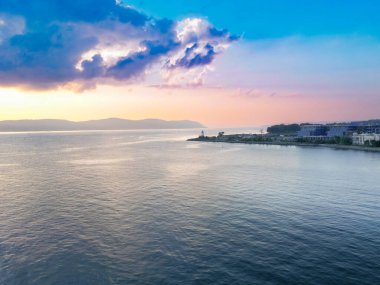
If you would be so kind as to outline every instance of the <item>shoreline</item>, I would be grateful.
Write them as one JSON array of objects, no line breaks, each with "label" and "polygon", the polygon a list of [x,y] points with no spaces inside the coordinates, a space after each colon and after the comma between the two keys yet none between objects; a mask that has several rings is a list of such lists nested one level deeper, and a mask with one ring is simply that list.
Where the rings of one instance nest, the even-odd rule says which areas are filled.
[{"label": "shoreline", "polygon": [[219,140],[215,137],[213,138],[206,137],[204,138],[191,138],[186,141],[206,142],[215,143],[219,143],[242,144],[247,144],[264,145],[287,146],[310,147],[323,147],[333,149],[347,150],[351,150],[371,152],[376,152],[380,153],[380,148],[356,145],[350,145],[328,144],[322,144],[308,143],[286,142],[274,142],[262,141],[264,142],[256,141],[227,141]]}]

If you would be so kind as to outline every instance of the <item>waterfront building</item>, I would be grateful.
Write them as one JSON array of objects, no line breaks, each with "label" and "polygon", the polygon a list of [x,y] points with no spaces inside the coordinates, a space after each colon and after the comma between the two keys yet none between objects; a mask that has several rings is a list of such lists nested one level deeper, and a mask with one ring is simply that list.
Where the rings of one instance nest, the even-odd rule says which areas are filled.
[{"label": "waterfront building", "polygon": [[379,120],[375,120],[371,121],[355,122],[352,122],[350,125],[355,132],[360,133],[376,134],[380,134],[380,124]]},{"label": "waterfront building", "polygon": [[327,125],[319,124],[310,124],[301,125],[301,130],[297,133],[298,137],[308,138],[325,137],[329,138],[338,137],[352,136],[353,133],[362,134],[380,134],[380,124],[369,124],[366,122],[351,122],[353,123],[341,124],[331,124]]},{"label": "waterfront building", "polygon": [[370,125],[366,126],[366,133],[376,134],[380,134],[380,125]]},{"label": "waterfront building", "polygon": [[306,138],[325,137],[327,134],[328,128],[326,125],[318,124],[304,124],[306,125],[301,125],[301,130],[297,132],[297,136],[299,137]]},{"label": "waterfront building", "polygon": [[380,141],[380,134],[372,133],[365,133],[357,134],[359,133],[354,133],[352,137],[353,144],[360,145],[364,145],[367,143],[365,142],[376,141]]},{"label": "waterfront building", "polygon": [[328,125],[327,137],[331,138],[336,137],[342,137],[346,136],[355,129],[354,128],[352,125],[348,125],[348,124],[346,125]]}]

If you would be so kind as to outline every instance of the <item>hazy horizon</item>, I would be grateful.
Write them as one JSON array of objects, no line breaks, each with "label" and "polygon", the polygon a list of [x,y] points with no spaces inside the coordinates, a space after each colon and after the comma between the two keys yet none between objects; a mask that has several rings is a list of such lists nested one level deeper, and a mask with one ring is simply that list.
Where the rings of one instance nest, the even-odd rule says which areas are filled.
[{"label": "hazy horizon", "polygon": [[108,117],[104,118],[93,118],[81,120],[76,121],[76,120],[65,119],[59,118],[32,118],[34,119],[25,118],[5,120],[0,120],[0,122],[9,121],[42,121],[46,120],[59,121],[66,121],[76,123],[80,123],[93,121],[114,120],[112,119],[119,120],[134,121],[157,120],[167,122],[178,122],[185,121],[198,123],[204,126],[198,128],[215,129],[221,128],[232,129],[257,128],[267,127],[269,126],[281,124],[291,124],[314,123],[319,124],[342,123],[360,121],[380,120],[380,117],[374,118],[366,118],[351,120],[349,119],[336,121],[338,120],[328,121],[324,120],[318,121],[289,121],[285,122],[281,121],[256,125],[251,124],[247,125],[208,125],[204,124],[200,121],[192,119],[167,120],[159,118],[151,118],[133,119],[118,117]]}]

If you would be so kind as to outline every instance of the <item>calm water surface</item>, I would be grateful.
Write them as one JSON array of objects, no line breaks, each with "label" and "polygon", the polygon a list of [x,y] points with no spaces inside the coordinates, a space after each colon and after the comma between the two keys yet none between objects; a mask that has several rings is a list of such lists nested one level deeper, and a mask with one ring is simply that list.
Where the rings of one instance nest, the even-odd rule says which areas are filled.
[{"label": "calm water surface", "polygon": [[195,136],[199,131],[131,131],[125,132],[30,133],[0,135],[0,285],[27,284],[90,284],[321,284],[380,284],[380,154],[332,149],[186,142],[185,138]]}]

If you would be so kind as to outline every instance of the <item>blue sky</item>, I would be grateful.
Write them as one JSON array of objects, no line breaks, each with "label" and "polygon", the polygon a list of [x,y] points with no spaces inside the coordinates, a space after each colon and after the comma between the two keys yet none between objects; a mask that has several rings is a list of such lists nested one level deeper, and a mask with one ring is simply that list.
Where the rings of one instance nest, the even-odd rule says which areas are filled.
[{"label": "blue sky", "polygon": [[[216,61],[214,71],[206,76],[206,82],[213,86],[223,83],[223,87],[238,89],[240,95],[253,99],[271,96],[306,98],[314,101],[316,106],[322,100],[329,100],[335,102],[324,106],[325,111],[321,110],[321,117],[342,112],[346,118],[373,116],[380,116],[380,1],[374,0],[238,0],[167,0],[163,1],[151,0],[132,0],[127,2],[157,17],[165,17],[180,19],[191,16],[204,17],[216,26],[227,30],[242,37],[238,43],[234,44]],[[342,101],[341,110],[339,106],[338,101]],[[343,103],[350,102],[349,106]]]},{"label": "blue sky", "polygon": [[308,97],[348,98],[352,99],[371,98],[379,104],[380,76],[380,1],[370,0],[360,1],[316,0],[195,0],[191,1],[181,0],[131,0],[126,3],[157,17],[166,17],[178,20],[188,17],[203,17],[218,28],[225,29],[242,38],[236,43],[231,45],[214,63],[214,71],[206,75],[205,83],[214,86],[223,81],[223,87],[244,88],[247,94],[255,90],[260,94],[301,94]]},{"label": "blue sky", "polygon": [[163,1],[157,0],[130,0],[123,1],[158,17],[165,17],[179,19],[190,15],[206,17],[214,24],[221,28],[225,28],[236,34],[244,34],[245,39],[263,39],[285,37],[296,35],[303,36],[334,35],[350,35],[354,34],[369,35],[376,37],[380,37],[380,1],[374,0],[366,0],[362,1],[354,0],[231,0],[167,0]]}]

